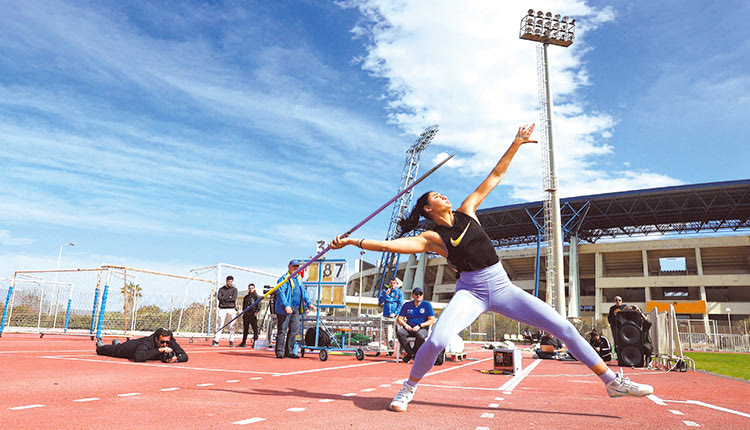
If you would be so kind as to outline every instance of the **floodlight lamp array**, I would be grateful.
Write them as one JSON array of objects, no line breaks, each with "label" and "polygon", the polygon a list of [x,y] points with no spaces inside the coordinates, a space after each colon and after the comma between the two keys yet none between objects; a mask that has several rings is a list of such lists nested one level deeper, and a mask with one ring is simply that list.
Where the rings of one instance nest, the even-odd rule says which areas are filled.
[{"label": "floodlight lamp array", "polygon": [[526,16],[521,21],[519,38],[547,44],[551,44],[565,47],[569,46],[573,43],[575,35],[575,18],[571,18],[557,14],[554,15],[550,12],[536,11],[529,9]]}]

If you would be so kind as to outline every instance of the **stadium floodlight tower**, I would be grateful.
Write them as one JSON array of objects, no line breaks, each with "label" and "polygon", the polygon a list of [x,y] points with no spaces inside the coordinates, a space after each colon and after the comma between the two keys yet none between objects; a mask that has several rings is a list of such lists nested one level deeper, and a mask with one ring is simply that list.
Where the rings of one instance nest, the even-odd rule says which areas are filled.
[{"label": "stadium floodlight tower", "polygon": [[[415,142],[406,152],[406,158],[398,192],[400,192],[413,183],[416,178],[422,153],[434,138],[439,129],[438,123],[426,128],[420,135]],[[401,234],[398,222],[403,216],[409,208],[413,195],[413,188],[400,197],[394,204],[388,231],[386,236],[386,240],[391,240],[400,237]],[[384,284],[390,280],[389,277],[396,274],[398,261],[397,254],[393,253],[384,252],[382,256],[377,278],[373,290],[373,296],[377,297]]]},{"label": "stadium floodlight tower", "polygon": [[[531,8],[521,21],[519,38],[537,42],[537,64],[539,84],[539,98],[542,133],[542,158],[545,165],[544,187],[545,195],[544,203],[545,223],[545,233],[547,245],[547,300],[562,316],[566,317],[562,232],[559,197],[557,193],[558,182],[554,158],[552,116],[552,100],[550,90],[547,46],[551,44],[564,47],[570,46],[574,42],[575,20],[566,16],[554,15],[550,12],[535,11]],[[579,316],[579,309],[571,309],[571,316]]]}]

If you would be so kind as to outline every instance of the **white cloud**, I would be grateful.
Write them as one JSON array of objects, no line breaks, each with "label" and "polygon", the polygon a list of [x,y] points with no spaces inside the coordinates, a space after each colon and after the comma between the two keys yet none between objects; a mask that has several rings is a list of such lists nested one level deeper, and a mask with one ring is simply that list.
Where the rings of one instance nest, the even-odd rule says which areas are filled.
[{"label": "white cloud", "polygon": [[22,246],[29,245],[35,242],[35,239],[25,238],[20,238],[12,237],[10,230],[0,230],[0,245],[7,246]]},{"label": "white cloud", "polygon": [[[350,6],[359,7],[365,17],[355,31],[356,35],[369,37],[371,45],[362,61],[363,68],[388,81],[387,96],[391,101],[390,120],[404,130],[414,131],[425,123],[440,123],[441,131],[434,143],[447,152],[459,152],[463,155],[450,164],[465,175],[482,176],[498,161],[520,124],[538,121],[537,68],[534,44],[518,39],[519,24],[528,7],[511,2],[467,1],[410,1],[372,0],[348,2]],[[567,49],[552,46],[548,49],[554,105],[555,157],[561,190],[568,196],[579,190],[605,192],[628,187],[650,187],[672,185],[678,181],[667,176],[638,170],[612,170],[606,163],[616,150],[607,143],[616,126],[615,120],[607,114],[589,111],[577,94],[589,82],[583,59],[587,51],[586,32],[616,19],[611,7],[598,9],[578,0],[538,1],[533,7],[576,17],[579,23],[576,42]],[[512,187],[511,196],[525,200],[541,199],[541,147],[533,146],[520,150],[502,185]],[[534,137],[542,141],[540,127]]]}]

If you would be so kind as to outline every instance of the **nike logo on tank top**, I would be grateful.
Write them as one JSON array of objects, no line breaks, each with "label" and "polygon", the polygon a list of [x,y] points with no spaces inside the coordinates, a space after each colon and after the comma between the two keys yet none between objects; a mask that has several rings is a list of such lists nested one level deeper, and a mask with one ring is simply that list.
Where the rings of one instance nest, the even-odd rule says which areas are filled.
[{"label": "nike logo on tank top", "polygon": [[454,225],[450,227],[436,225],[433,229],[441,238],[448,252],[448,262],[459,272],[480,270],[498,263],[499,259],[488,236],[479,223],[469,215],[454,211]]}]

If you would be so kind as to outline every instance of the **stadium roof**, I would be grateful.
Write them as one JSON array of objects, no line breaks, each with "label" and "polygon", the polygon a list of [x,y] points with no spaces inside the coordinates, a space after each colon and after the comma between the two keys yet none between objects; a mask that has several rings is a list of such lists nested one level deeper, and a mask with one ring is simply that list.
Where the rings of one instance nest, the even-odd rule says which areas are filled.
[{"label": "stadium roof", "polygon": [[[579,239],[593,243],[603,237],[634,236],[655,233],[695,233],[725,229],[734,231],[750,227],[750,179],[744,180],[657,188],[560,199],[562,221],[566,241],[573,232],[577,232]],[[481,223],[496,246],[523,245],[537,242],[538,226],[544,225],[543,202],[533,202],[479,210],[477,214]]]}]

